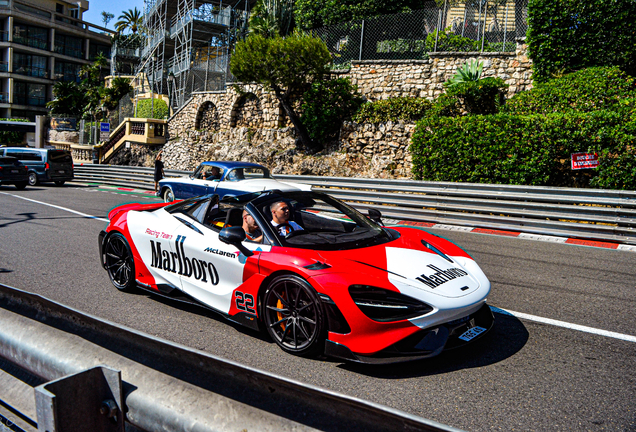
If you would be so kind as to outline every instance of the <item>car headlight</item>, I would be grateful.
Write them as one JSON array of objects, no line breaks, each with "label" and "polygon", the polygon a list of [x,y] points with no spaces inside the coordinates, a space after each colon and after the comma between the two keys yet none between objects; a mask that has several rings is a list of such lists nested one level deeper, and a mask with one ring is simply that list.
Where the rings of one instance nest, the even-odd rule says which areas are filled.
[{"label": "car headlight", "polygon": [[423,315],[433,310],[433,308],[427,304],[399,293],[376,287],[365,285],[353,285],[349,287],[349,292],[354,302],[365,315],[374,321],[383,322],[388,322],[402,320],[412,318]]}]

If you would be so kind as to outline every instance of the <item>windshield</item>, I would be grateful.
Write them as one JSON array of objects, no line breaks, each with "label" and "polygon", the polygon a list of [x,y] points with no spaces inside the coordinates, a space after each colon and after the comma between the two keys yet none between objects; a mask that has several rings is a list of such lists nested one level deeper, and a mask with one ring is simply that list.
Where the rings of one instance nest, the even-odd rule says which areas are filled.
[{"label": "windshield", "polygon": [[[283,246],[323,250],[338,250],[356,248],[385,243],[392,240],[392,236],[380,226],[346,204],[325,194],[310,192],[291,192],[280,194],[272,194],[270,199],[259,199],[254,204],[271,226],[269,227],[279,239]],[[287,230],[282,227],[286,224],[291,225],[291,233],[282,234]]]}]

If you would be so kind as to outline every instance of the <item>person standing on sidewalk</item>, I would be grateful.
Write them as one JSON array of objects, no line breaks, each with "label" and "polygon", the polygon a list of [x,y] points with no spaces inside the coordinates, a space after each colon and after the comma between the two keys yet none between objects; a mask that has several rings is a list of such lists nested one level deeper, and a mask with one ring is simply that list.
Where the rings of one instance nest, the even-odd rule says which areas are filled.
[{"label": "person standing on sidewalk", "polygon": [[164,165],[161,159],[162,155],[162,152],[160,151],[157,156],[154,165],[154,184],[155,188],[154,189],[156,195],[158,187],[158,183],[163,177],[164,179]]}]

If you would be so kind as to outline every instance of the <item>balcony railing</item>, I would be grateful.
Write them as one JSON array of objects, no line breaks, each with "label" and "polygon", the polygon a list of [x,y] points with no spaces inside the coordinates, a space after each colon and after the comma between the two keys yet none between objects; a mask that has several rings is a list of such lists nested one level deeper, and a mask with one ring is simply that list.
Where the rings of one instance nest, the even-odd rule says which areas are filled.
[{"label": "balcony railing", "polygon": [[84,54],[82,49],[75,48],[66,46],[66,45],[56,43],[55,45],[55,49],[54,49],[56,53],[65,55],[80,59],[84,59]]},{"label": "balcony railing", "polygon": [[47,69],[38,67],[14,65],[14,73],[29,76],[41,78],[48,78],[49,74]]},{"label": "balcony railing", "polygon": [[31,96],[15,95],[14,93],[14,103],[21,105],[38,106],[45,106],[46,102],[46,98],[42,96]]},{"label": "balcony railing", "polygon": [[37,38],[32,38],[14,35],[13,38],[13,42],[24,45],[45,50],[48,50],[49,46],[48,41]]}]

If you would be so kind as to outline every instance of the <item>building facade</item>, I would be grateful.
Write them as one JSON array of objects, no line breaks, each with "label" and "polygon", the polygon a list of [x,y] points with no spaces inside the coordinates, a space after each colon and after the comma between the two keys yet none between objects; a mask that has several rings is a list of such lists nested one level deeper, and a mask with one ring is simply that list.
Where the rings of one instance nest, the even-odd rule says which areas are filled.
[{"label": "building facade", "polygon": [[92,62],[101,52],[110,62],[112,31],[86,22],[82,20],[83,13],[88,10],[89,2],[85,0],[74,1],[48,0],[0,0],[0,118],[24,118],[34,121],[36,115],[46,115],[48,111],[45,104],[53,99],[52,91],[53,83],[60,81],[80,81],[79,72],[81,67]]}]

